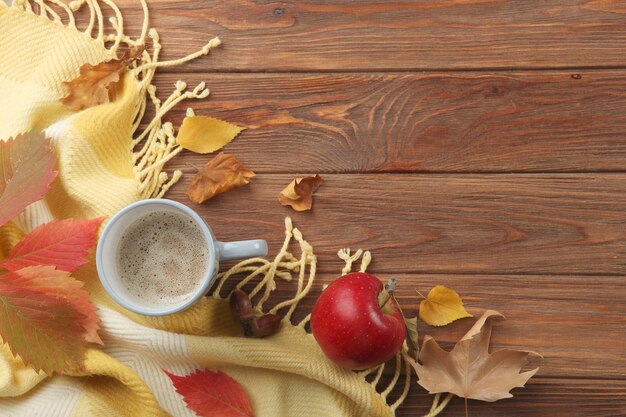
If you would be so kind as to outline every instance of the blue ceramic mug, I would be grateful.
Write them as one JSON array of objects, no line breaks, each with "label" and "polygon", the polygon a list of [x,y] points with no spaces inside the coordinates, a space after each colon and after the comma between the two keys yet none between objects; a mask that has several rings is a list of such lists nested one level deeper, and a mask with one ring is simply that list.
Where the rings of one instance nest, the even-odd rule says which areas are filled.
[{"label": "blue ceramic mug", "polygon": [[[99,277],[105,289],[115,301],[127,309],[145,315],[166,315],[181,311],[189,307],[208,292],[215,280],[219,269],[219,262],[228,260],[243,259],[266,255],[268,250],[266,240],[252,240],[233,242],[221,242],[216,239],[207,223],[193,210],[183,204],[167,199],[147,199],[129,205],[112,217],[102,232],[98,243],[96,255],[96,263]],[[174,305],[157,306],[143,301],[138,297],[131,295],[120,279],[117,262],[117,254],[121,238],[128,227],[139,219],[151,213],[164,211],[173,212],[187,216],[199,227],[206,240],[209,256],[207,268],[199,284],[189,297]]]}]

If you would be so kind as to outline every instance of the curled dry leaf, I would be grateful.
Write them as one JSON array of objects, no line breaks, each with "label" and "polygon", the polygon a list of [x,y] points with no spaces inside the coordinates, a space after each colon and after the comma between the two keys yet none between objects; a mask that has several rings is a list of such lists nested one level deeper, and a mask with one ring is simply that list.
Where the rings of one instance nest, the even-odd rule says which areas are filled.
[{"label": "curled dry leaf", "polygon": [[419,316],[423,321],[432,326],[444,326],[462,318],[469,317],[473,317],[465,309],[461,298],[456,291],[442,285],[438,285],[431,289],[427,297],[421,301],[419,308]]},{"label": "curled dry leaf", "polygon": [[470,330],[454,347],[450,352],[444,351],[431,336],[426,336],[419,355],[420,363],[407,359],[414,367],[418,377],[418,383],[431,393],[451,393],[464,398],[493,402],[500,399],[512,397],[509,391],[516,387],[523,387],[530,377],[536,373],[538,368],[529,371],[521,372],[521,368],[526,364],[529,355],[539,355],[535,352],[506,349],[490,353],[488,351],[491,336],[492,324],[489,319],[495,316],[503,317],[500,313],[490,310],[485,312]]},{"label": "curled dry leaf", "polygon": [[290,206],[297,211],[305,211],[311,209],[313,200],[313,194],[319,187],[323,181],[321,176],[317,175],[307,177],[294,179],[289,185],[282,190],[278,201],[284,206]]},{"label": "curled dry leaf", "polygon": [[95,65],[85,64],[80,67],[80,75],[71,81],[62,83],[69,89],[68,95],[60,99],[61,103],[70,109],[77,111],[97,105],[110,102],[110,96],[121,76],[131,63],[139,57],[143,51],[143,47],[127,50],[120,59],[113,59],[99,63]]},{"label": "curled dry leaf", "polygon": [[243,165],[232,155],[221,152],[214,158],[207,163],[203,167],[196,175],[187,191],[187,196],[193,201],[199,204],[217,195],[238,187],[248,184],[251,178],[256,174]]},{"label": "curled dry leaf", "polygon": [[196,371],[186,376],[178,376],[164,371],[171,380],[177,392],[182,395],[187,407],[201,417],[253,417],[254,413],[248,397],[240,384],[222,371],[205,370]]},{"label": "curled dry leaf", "polygon": [[244,128],[229,123],[215,118],[204,116],[191,116],[184,119],[178,133],[177,140],[181,147],[194,152],[203,154],[217,151],[233,140]]}]

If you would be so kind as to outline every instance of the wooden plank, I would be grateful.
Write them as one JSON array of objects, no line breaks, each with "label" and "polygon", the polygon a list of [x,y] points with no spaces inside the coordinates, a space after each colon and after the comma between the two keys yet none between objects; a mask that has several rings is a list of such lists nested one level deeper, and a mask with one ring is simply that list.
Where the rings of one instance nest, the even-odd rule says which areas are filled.
[{"label": "wooden plank", "polygon": [[[626,305],[622,302],[626,291],[626,279],[622,277],[551,276],[515,276],[390,274],[376,267],[368,270],[384,280],[392,276],[399,282],[396,297],[407,317],[415,317],[421,297],[417,296],[416,290],[426,294],[434,285],[445,285],[459,292],[469,312],[477,319],[486,309],[495,309],[506,316],[507,320],[494,320],[491,350],[506,348],[538,351],[543,356],[541,360],[532,360],[531,365],[540,366],[539,377],[606,378],[626,380],[626,339],[618,335],[626,335]],[[448,351],[474,323],[475,319],[469,318],[457,321],[445,327],[435,328],[418,321],[420,342],[426,334],[432,336]],[[335,274],[327,273],[318,275],[312,292],[300,302],[294,322],[298,321],[312,311],[314,304],[324,285],[330,283],[340,275],[340,269]],[[279,281],[278,288],[267,307],[283,300],[291,298],[296,285]]]},{"label": "wooden plank", "polygon": [[[492,403],[469,400],[468,405],[469,416],[493,417],[623,417],[626,413],[626,381],[559,379],[540,379],[533,379],[525,389],[513,389],[514,398],[507,399]],[[429,410],[432,397],[419,387],[413,387],[408,400],[397,410],[396,417],[412,417],[425,415]],[[440,416],[445,417],[465,416],[464,401],[459,398],[454,398],[450,404]]]},{"label": "wooden plank", "polygon": [[[187,66],[186,70],[203,71],[263,71],[396,70],[506,68],[545,68],[623,66],[626,59],[625,7],[623,3],[593,0],[521,1],[484,0],[446,1],[421,0],[417,1],[378,0],[374,3],[367,2],[319,1],[188,0],[184,1],[150,0],[151,26],[160,29],[165,58],[176,58],[200,49],[213,35],[220,35],[225,45],[209,58],[195,61]],[[118,0],[125,12],[127,33],[137,35],[141,32],[142,12],[137,0]]]},{"label": "wooden plank", "polygon": [[193,176],[193,168],[187,167],[187,174],[168,196],[189,204],[209,221],[218,236],[231,239],[265,237],[275,251],[283,239],[283,217],[291,216],[313,244],[323,263],[319,266],[326,271],[338,271],[339,263],[334,253],[341,247],[370,249],[374,254],[376,269],[386,272],[507,273],[626,275],[626,174],[596,174],[444,175],[384,174],[325,175],[311,212],[298,213],[277,203],[280,190],[293,178],[287,174],[262,174],[253,179],[251,185],[229,192],[201,205],[192,204],[184,194]]},{"label": "wooden plank", "polygon": [[[626,169],[626,95],[626,74],[614,71],[586,71],[582,72],[534,72],[495,74],[472,73],[404,74],[337,74],[331,75],[289,74],[161,74],[156,81],[160,91],[169,92],[178,78],[186,79],[191,87],[205,80],[213,93],[208,100],[185,103],[203,114],[213,115],[249,127],[226,149],[260,172],[289,172],[295,170],[326,172],[410,171],[431,172],[540,172],[616,171]],[[186,163],[201,164],[205,156],[187,155],[173,162],[178,166]],[[178,126],[184,116],[185,106],[180,106],[167,117]]]}]

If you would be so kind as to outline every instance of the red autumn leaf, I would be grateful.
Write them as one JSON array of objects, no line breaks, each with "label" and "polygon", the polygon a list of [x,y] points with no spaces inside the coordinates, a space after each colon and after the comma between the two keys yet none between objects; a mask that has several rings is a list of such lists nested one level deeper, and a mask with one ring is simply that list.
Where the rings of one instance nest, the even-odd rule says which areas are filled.
[{"label": "red autumn leaf", "polygon": [[63,220],[53,221],[37,228],[23,238],[12,250],[0,265],[8,270],[13,271],[29,266],[44,265],[51,265],[61,270],[72,272],[87,262],[86,258],[90,249],[94,246],[96,234],[103,218],[98,218],[89,220]]},{"label": "red autumn leaf", "polygon": [[254,413],[247,395],[239,383],[221,371],[198,370],[186,376],[178,376],[164,371],[172,381],[177,392],[182,395],[188,407],[201,417],[253,417]]},{"label": "red autumn leaf", "polygon": [[24,362],[38,371],[42,370],[48,374],[79,367],[85,351],[86,341],[101,342],[97,334],[99,320],[95,313],[96,308],[89,302],[86,291],[81,288],[83,283],[70,277],[69,272],[57,270],[52,266],[35,266],[21,269],[0,276],[0,336],[15,355],[19,355]]},{"label": "red autumn leaf", "polygon": [[10,138],[5,142],[0,139],[0,227],[19,214],[30,204],[41,199],[50,190],[50,186],[57,174],[54,170],[55,158],[48,139],[38,133],[31,132],[19,135],[14,138]]}]

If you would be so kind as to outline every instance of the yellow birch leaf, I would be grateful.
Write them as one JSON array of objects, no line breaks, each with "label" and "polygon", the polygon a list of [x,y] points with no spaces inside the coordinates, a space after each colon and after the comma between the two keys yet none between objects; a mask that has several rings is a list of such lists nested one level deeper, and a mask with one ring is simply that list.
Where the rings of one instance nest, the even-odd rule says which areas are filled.
[{"label": "yellow birch leaf", "polygon": [[178,143],[185,149],[202,154],[210,153],[220,149],[233,140],[244,128],[229,123],[215,118],[204,116],[191,116],[184,119],[178,133]]},{"label": "yellow birch leaf", "polygon": [[431,289],[427,297],[420,303],[419,310],[420,319],[432,326],[444,326],[451,323],[456,320],[467,317],[473,317],[465,309],[461,298],[456,291],[441,285],[438,285]]}]

